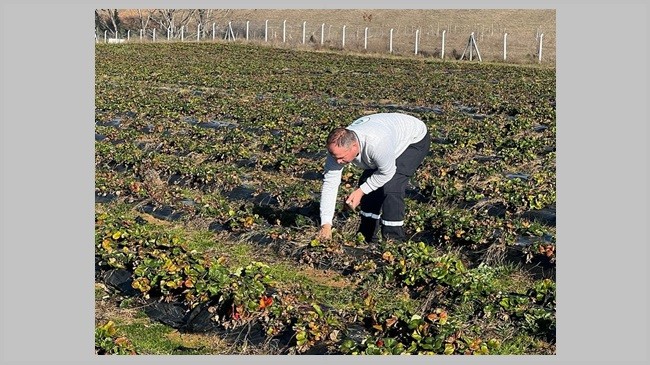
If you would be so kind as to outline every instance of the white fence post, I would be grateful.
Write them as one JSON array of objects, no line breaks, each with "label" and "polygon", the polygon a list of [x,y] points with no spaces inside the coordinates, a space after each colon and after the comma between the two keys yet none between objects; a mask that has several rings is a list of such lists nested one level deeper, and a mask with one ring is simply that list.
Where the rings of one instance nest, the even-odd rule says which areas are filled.
[{"label": "white fence post", "polygon": [[107,32],[105,29],[104,36],[104,43],[107,43]]},{"label": "white fence post", "polygon": [[471,38],[471,40],[475,49],[476,49],[477,56],[479,60],[479,62],[482,62],[482,60],[478,46],[476,42],[476,40],[474,36],[474,33],[472,33]]},{"label": "white fence post", "polygon": [[322,23],[321,30],[321,40],[320,44],[323,45],[324,43],[324,33],[325,23]]},{"label": "white fence post", "polygon": [[364,49],[367,49],[368,33],[368,27],[365,27],[364,36]]},{"label": "white fence post", "polygon": [[446,31],[447,30],[443,29],[442,34],[441,57],[441,59],[444,59],[445,51],[445,39]]},{"label": "white fence post", "polygon": [[544,34],[542,33],[541,32],[539,39],[539,47],[538,62],[541,63],[542,59],[542,43]]},{"label": "white fence post", "polygon": [[229,21],[228,24],[224,38],[224,40],[233,40],[235,39],[233,30],[232,29],[232,21]]},{"label": "white fence post", "polygon": [[[476,32],[471,32],[468,53],[470,62],[474,59],[474,52],[481,62],[481,57],[476,42]],[[538,42],[538,63],[543,63],[543,42],[544,34],[537,28],[536,37]],[[445,60],[446,44],[446,34],[448,29],[440,28],[439,22],[437,32],[442,31],[440,59]],[[505,27],[496,31],[503,30],[503,61],[507,62],[508,58],[508,37],[509,33],[505,32]],[[421,50],[420,44],[421,29],[415,29],[414,54],[418,56]],[[201,42],[201,32],[207,39],[207,32],[201,24],[197,24],[196,42]],[[389,39],[389,53],[394,54],[394,28],[390,28]],[[347,29],[347,25],[342,25],[341,49],[345,49],[346,45]],[[488,37],[495,31],[494,23],[489,27],[483,26],[481,32],[481,39],[485,36],[486,29],[489,32]],[[369,34],[369,27],[364,27],[364,50],[368,50]],[[307,44],[306,31],[307,33],[306,21],[302,22],[302,45]],[[139,38],[140,42],[147,41],[147,29],[139,29]],[[282,29],[283,44],[287,42],[287,33],[286,26],[287,20],[284,19]],[[264,39],[268,43],[269,33],[269,19],[265,20]],[[320,44],[324,46],[325,34],[325,27],[326,23],[321,23],[321,37]],[[174,28],[170,27],[165,29],[167,30],[167,40],[169,41],[173,39]],[[229,29],[226,30],[226,37],[234,39],[234,32],[229,21]],[[246,40],[250,41],[250,21],[246,21]],[[185,26],[180,26],[180,40],[184,43]],[[152,42],[157,41],[157,28],[152,28]],[[216,23],[212,23],[212,39],[216,40]],[[108,30],[105,30],[103,42],[109,43]],[[130,42],[130,36],[131,30],[127,30],[124,41]],[[99,32],[95,32],[95,43],[101,43]],[[357,43],[359,37],[360,29],[358,27],[356,37]],[[430,26],[431,31],[433,34],[434,28]],[[380,30],[383,35],[385,30]],[[111,43],[117,42],[110,39]],[[312,34],[312,39],[315,35],[316,34]],[[411,30],[416,27],[411,27]]]},{"label": "white fence post", "polygon": [[283,43],[286,43],[286,20],[284,20],[283,23]]},{"label": "white fence post", "polygon": [[469,60],[472,61],[473,59],[473,44],[471,42],[474,36],[474,32],[471,32],[470,36],[469,47]]},{"label": "white fence post", "polygon": [[418,29],[415,34],[415,50],[414,52],[416,56],[418,53],[418,48],[419,34],[420,30]]}]

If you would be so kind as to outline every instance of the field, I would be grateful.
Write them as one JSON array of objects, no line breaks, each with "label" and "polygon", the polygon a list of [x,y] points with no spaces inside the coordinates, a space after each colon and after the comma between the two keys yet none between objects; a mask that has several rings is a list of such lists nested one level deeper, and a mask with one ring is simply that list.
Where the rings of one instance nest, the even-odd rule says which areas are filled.
[{"label": "field", "polygon": [[[556,69],[546,66],[446,61],[398,56],[384,57],[286,49],[234,42],[97,44],[95,50],[95,222],[96,314],[95,351],[99,354],[506,354],[547,355],[556,353],[555,241],[556,165]],[[366,245],[354,234],[359,218],[338,206],[333,241],[317,241],[320,182],[325,155],[324,140],[332,127],[346,125],[363,114],[396,110],[414,115],[426,122],[432,136],[431,151],[408,188],[406,226],[409,242]],[[339,197],[353,190],[361,171],[350,168],[345,171]]]}]

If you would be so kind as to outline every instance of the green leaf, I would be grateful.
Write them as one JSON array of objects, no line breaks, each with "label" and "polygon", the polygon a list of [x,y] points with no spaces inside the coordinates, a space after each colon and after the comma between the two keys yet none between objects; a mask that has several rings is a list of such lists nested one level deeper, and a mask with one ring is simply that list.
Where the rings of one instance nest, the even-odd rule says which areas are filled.
[{"label": "green leaf", "polygon": [[323,313],[319,305],[318,305],[314,303],[313,305],[312,303],[312,306],[318,315],[319,317],[323,317]]},{"label": "green leaf", "polygon": [[445,347],[444,354],[446,355],[450,355],[454,353],[455,349],[454,345],[452,344],[447,343],[446,345],[445,343]]},{"label": "green leaf", "polygon": [[298,341],[302,341],[306,339],[307,337],[307,336],[306,332],[302,331],[301,331],[296,334],[296,340]]},{"label": "green leaf", "polygon": [[412,332],[411,337],[417,341],[421,341],[423,337],[422,336],[419,332],[420,331],[416,330]]}]

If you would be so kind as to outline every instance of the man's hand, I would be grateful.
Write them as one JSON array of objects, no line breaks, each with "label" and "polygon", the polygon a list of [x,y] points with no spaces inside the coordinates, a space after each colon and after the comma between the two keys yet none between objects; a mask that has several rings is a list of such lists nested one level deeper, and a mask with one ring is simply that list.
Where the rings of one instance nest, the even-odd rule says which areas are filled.
[{"label": "man's hand", "polygon": [[345,202],[348,207],[353,210],[359,205],[364,194],[364,192],[359,188],[358,188],[346,198]]},{"label": "man's hand", "polygon": [[332,225],[330,224],[325,224],[323,225],[322,225],[318,234],[317,237],[320,240],[331,240],[332,236]]}]

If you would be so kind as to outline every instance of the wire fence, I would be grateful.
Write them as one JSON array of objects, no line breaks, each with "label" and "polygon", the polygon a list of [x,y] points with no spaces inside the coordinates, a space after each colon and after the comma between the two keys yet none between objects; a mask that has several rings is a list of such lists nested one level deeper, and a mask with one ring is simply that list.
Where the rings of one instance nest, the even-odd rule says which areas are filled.
[{"label": "wire fence", "polygon": [[509,34],[505,28],[480,26],[475,29],[468,27],[459,27],[449,24],[442,26],[438,23],[427,27],[401,26],[388,28],[382,27],[335,25],[326,23],[290,22],[285,20],[279,23],[267,20],[263,22],[239,21],[230,21],[226,23],[197,24],[196,26],[182,26],[178,28],[153,28],[121,31],[117,35],[107,30],[95,33],[95,43],[164,42],[250,42],[278,47],[324,49],[364,53],[393,54],[394,55],[477,61],[495,61],[513,63],[524,63],[555,64],[555,41],[554,32],[548,37],[538,29],[526,34],[517,33]]}]

